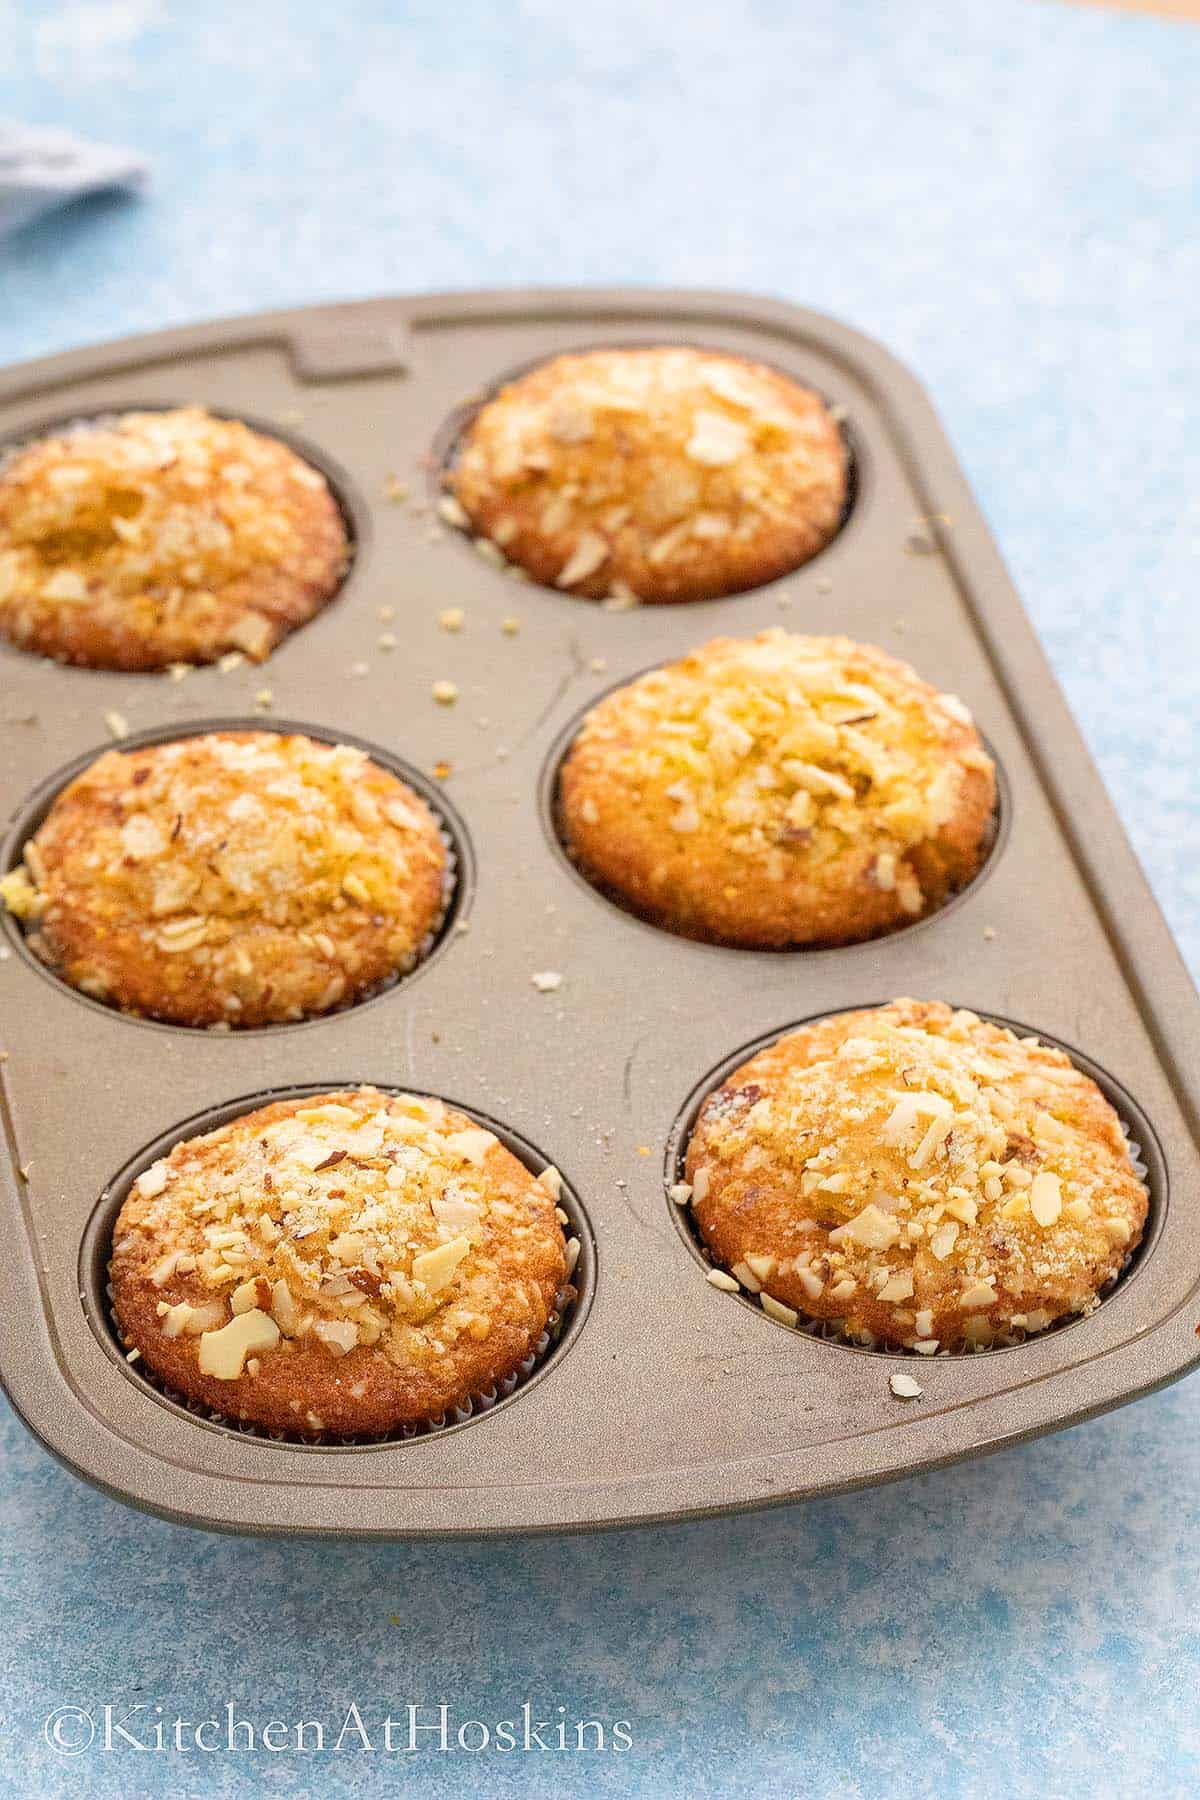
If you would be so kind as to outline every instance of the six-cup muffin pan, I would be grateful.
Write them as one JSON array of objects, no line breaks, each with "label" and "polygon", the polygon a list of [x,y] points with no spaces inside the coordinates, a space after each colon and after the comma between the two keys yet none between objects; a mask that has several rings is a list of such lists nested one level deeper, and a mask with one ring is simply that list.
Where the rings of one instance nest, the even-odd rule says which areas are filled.
[{"label": "six-cup muffin pan", "polygon": [[[181,1521],[234,1530],[406,1536],[581,1528],[726,1511],[868,1484],[982,1452],[1088,1417],[1176,1378],[1200,1360],[1200,1083],[1200,1005],[927,400],[885,351],[833,321],[770,301],[702,293],[545,291],[389,299],[220,322],[71,353],[0,374],[0,434],[7,443],[104,411],[197,402],[277,434],[328,474],[354,531],[355,562],[337,599],[260,667],[194,669],[181,679],[63,668],[1,647],[0,745],[9,819],[5,869],[65,781],[123,732],[127,746],[222,725],[286,726],[363,744],[430,797],[456,847],[456,894],[437,945],[417,970],[374,1000],[310,1024],[241,1033],[183,1030],[124,1017],[66,988],[29,953],[14,920],[3,921],[0,1372],[15,1407],[50,1450],[106,1491]],[[129,1182],[170,1144],[276,1095],[361,1082],[439,1095],[479,1116],[534,1168],[557,1165],[580,1252],[577,1301],[534,1373],[468,1419],[400,1441],[342,1445],[274,1441],[195,1414],[145,1382],[113,1336],[104,1295],[108,1229]],[[705,1281],[702,1256],[668,1190],[699,1101],[749,1051],[799,1022],[903,994],[948,1000],[1063,1045],[1115,1103],[1146,1166],[1152,1213],[1140,1252],[1095,1312],[1018,1346],[921,1360],[919,1399],[898,1399],[888,1378],[914,1362],[788,1329]],[[610,686],[719,634],[748,635],[770,624],[878,642],[970,705],[1001,771],[999,828],[984,870],[938,914],[874,943],[830,950],[757,953],[687,942],[641,922],[586,885],[564,854],[554,824],[555,771],[582,711]],[[784,580],[721,601],[616,610],[515,580],[437,520],[437,474],[466,410],[511,372],[567,349],[664,341],[746,353],[813,385],[838,407],[854,460],[854,499],[839,535],[820,556]],[[466,614],[459,634],[438,626],[450,606]],[[444,680],[459,690],[453,707],[432,697]]]}]

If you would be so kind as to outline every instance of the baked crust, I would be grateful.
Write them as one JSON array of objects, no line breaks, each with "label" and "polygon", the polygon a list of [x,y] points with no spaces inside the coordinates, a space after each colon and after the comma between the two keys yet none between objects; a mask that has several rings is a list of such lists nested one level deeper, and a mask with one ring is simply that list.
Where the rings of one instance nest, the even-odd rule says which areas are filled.
[{"label": "baked crust", "polygon": [[718,639],[608,695],[590,711],[562,766],[559,787],[560,822],[567,845],[586,875],[636,912],[681,935],[750,948],[830,944],[866,939],[907,924],[940,906],[978,872],[990,842],[996,794],[994,767],[964,706],[879,649],[843,638],[801,637],[774,628],[749,639]]},{"label": "baked crust", "polygon": [[[438,1101],[360,1088],[266,1105],[207,1135],[181,1143],[136,1182],[115,1223],[110,1271],[112,1304],[122,1340],[158,1379],[190,1401],[266,1430],[342,1436],[377,1435],[439,1419],[511,1377],[538,1345],[567,1279],[566,1247],[553,1196],[489,1131]],[[213,1374],[214,1335],[248,1312],[255,1340],[274,1339],[246,1355],[240,1373]],[[420,1258],[441,1246],[452,1268],[436,1272]]]},{"label": "baked crust", "polygon": [[0,880],[0,897],[26,922],[31,948],[71,986],[129,1012],[191,1026],[252,1026],[293,1021],[349,1005],[413,967],[444,913],[450,880],[447,851],[434,816],[419,795],[357,748],[267,731],[236,730],[104,754],[60,794],[25,851],[24,868]]},{"label": "baked crust", "polygon": [[838,530],[847,498],[848,457],[838,428],[822,398],[771,367],[736,356],[677,346],[560,355],[510,383],[477,414],[466,433],[448,483],[470,526],[538,582],[584,597],[683,602],[730,594],[771,581],[813,557]]},{"label": "baked crust", "polygon": [[686,1166],[696,1224],[715,1258],[769,1301],[881,1343],[924,1349],[986,1344],[1091,1309],[1141,1239],[1149,1206],[1116,1114],[1097,1086],[1059,1051],[939,1003],[900,999],[884,1007],[835,1015],[787,1035],[740,1067],[704,1103],[688,1148]]},{"label": "baked crust", "polygon": [[126,671],[159,670],[173,663],[206,663],[234,650],[261,661],[283,637],[313,616],[337,592],[350,549],[343,517],[324,477],[284,444],[240,424],[190,407],[165,412],[134,412],[78,425],[27,444],[0,464],[0,630],[21,648],[70,664]]}]

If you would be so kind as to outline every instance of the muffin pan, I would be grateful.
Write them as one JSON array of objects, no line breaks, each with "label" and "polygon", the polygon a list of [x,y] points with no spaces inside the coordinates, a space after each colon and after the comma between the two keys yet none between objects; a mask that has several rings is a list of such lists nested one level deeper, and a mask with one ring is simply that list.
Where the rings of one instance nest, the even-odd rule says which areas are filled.
[{"label": "muffin pan", "polygon": [[[1198,1000],[927,400],[884,350],[834,322],[775,302],[706,293],[564,291],[389,299],[214,323],[64,355],[0,374],[0,436],[14,442],[73,417],[192,400],[274,432],[327,471],[352,524],[358,553],[340,594],[261,666],[195,669],[182,679],[61,668],[1,646],[0,723],[10,866],[54,791],[126,726],[129,744],[224,725],[280,726],[359,742],[430,795],[456,845],[457,887],[442,939],[418,969],[376,999],[314,1022],[237,1034],[146,1024],[85,1000],[41,969],[6,916],[0,976],[6,1157],[0,1165],[0,1373],[17,1410],[52,1452],[110,1493],[175,1519],[228,1530],[404,1537],[583,1528],[726,1511],[866,1485],[1018,1441],[1096,1414],[1178,1377],[1200,1360],[1200,1109]],[[461,1424],[401,1441],[339,1446],[274,1442],[195,1416],[139,1379],[112,1339],[103,1304],[104,1231],[126,1183],[164,1144],[272,1094],[365,1082],[435,1094],[494,1123],[529,1161],[557,1164],[581,1251],[577,1300],[557,1343],[513,1394]],[[908,993],[963,1005],[1062,1043],[1107,1090],[1140,1148],[1153,1201],[1146,1239],[1130,1268],[1092,1315],[1011,1348],[921,1360],[919,1399],[893,1395],[888,1377],[913,1361],[788,1330],[708,1283],[667,1187],[697,1101],[748,1048],[812,1017]],[[1001,768],[1000,832],[983,872],[949,907],[890,937],[840,949],[758,953],[683,941],[624,913],[580,880],[553,836],[553,776],[573,719],[610,686],[719,634],[747,635],[769,625],[876,641],[967,702]],[[439,524],[429,499],[464,406],[510,371],[569,348],[657,342],[696,343],[772,362],[842,407],[855,460],[855,503],[830,547],[784,580],[724,600],[618,611],[515,580]],[[449,606],[467,615],[459,634],[438,627]],[[438,681],[457,685],[455,705],[434,702]]]}]

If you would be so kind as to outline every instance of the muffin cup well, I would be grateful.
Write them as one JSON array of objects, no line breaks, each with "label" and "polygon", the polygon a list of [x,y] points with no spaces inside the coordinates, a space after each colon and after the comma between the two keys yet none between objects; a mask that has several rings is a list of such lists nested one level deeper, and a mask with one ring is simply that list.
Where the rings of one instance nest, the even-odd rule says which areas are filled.
[{"label": "muffin cup well", "polygon": [[572,853],[562,826],[559,794],[561,771],[588,715],[609,696],[662,666],[654,662],[608,685],[580,708],[555,736],[541,768],[538,783],[538,803],[545,838],[577,884],[644,930],[724,955],[782,958],[871,950],[933,927],[977,894],[993,872],[1006,849],[1011,831],[1013,808],[1010,780],[995,746],[981,730],[978,736],[994,767],[995,801],[978,868],[968,881],[932,911],[873,936],[843,942],[760,946],[723,942],[711,938],[684,936],[636,909],[624,895],[586,873]]},{"label": "muffin cup well", "polygon": [[[204,406],[214,419],[240,424],[264,438],[277,441],[323,477],[340,516],[346,539],[346,559],[336,586],[314,615],[285,635],[266,657],[267,664],[295,632],[306,630],[342,600],[355,577],[361,559],[371,539],[371,509],[349,473],[327,449],[280,420],[226,407]],[[103,429],[114,424],[125,412],[170,413],[196,404],[194,398],[139,400],[128,406],[79,409],[30,422],[19,431],[0,436],[0,473],[13,458],[42,440],[85,428]],[[85,665],[61,665],[85,676],[133,675],[136,679],[162,677],[164,670],[118,671]]]},{"label": "muffin cup well", "polygon": [[[599,351],[645,350],[666,343],[660,336],[647,339],[598,339],[582,342],[514,364],[462,399],[441,422],[434,435],[426,465],[429,500],[440,521],[463,546],[512,578],[526,581],[559,598],[600,606],[615,604],[579,596],[548,583],[534,581],[522,567],[507,560],[500,545],[478,535],[467,518],[456,518],[453,506],[443,507],[448,496],[453,501],[452,478],[465,439],[476,418],[506,387],[559,358]],[[845,493],[839,520],[828,540],[814,554],[766,581],[707,598],[667,602],[631,602],[634,609],[641,604],[679,606],[690,612],[693,608],[716,607],[754,595],[793,579],[817,565],[845,533],[852,520],[869,475],[866,449],[845,408],[821,390],[820,384],[774,364],[767,355],[755,354],[752,359],[788,380],[808,388],[824,402],[841,439],[845,458]],[[696,341],[670,340],[669,347],[737,358],[738,353]]]},{"label": "muffin cup well", "polygon": [[[334,1080],[258,1092],[186,1119],[160,1135],[125,1165],[107,1186],[90,1216],[79,1251],[79,1292],[88,1324],[108,1356],[145,1395],[205,1426],[263,1442],[303,1449],[338,1450],[392,1445],[452,1430],[484,1417],[532,1384],[570,1347],[586,1319],[595,1290],[596,1241],[584,1207],[564,1175],[557,1205],[566,1216],[563,1232],[580,1246],[547,1323],[533,1347],[512,1372],[449,1412],[418,1425],[405,1425],[387,1433],[346,1437],[335,1434],[268,1431],[190,1400],[153,1375],[139,1355],[131,1359],[114,1317],[108,1270],[112,1237],[120,1210],[140,1173],[182,1141],[215,1130],[253,1110],[279,1100],[305,1098],[356,1085],[354,1081]],[[491,1132],[536,1177],[555,1164],[528,1140],[474,1107],[412,1089],[379,1082],[380,1091],[442,1099]]]},{"label": "muffin cup well", "polygon": [[475,861],[466,826],[435,783],[403,759],[355,734],[305,722],[238,714],[181,725],[154,727],[97,747],[77,757],[39,785],[19,808],[0,847],[0,875],[21,867],[25,844],[35,835],[58,796],[105,752],[126,751],[229,731],[271,732],[281,736],[302,735],[329,745],[346,744],[355,747],[418,794],[434,816],[447,857],[441,914],[406,967],[351,1001],[303,1019],[241,1028],[225,1024],[194,1026],[125,1011],[72,985],[30,945],[30,934],[7,909],[0,908],[0,930],[38,973],[78,1002],[101,1013],[156,1030],[244,1039],[307,1028],[387,997],[422,973],[451,944],[457,924],[466,917],[474,889]]},{"label": "muffin cup well", "polygon": [[[981,1019],[1024,1037],[1036,1036],[1041,1042],[1066,1054],[1074,1066],[1094,1081],[1115,1112],[1128,1147],[1133,1170],[1146,1187],[1149,1199],[1146,1223],[1139,1243],[1125,1258],[1118,1273],[1098,1290],[1093,1304],[1082,1312],[1063,1315],[1038,1332],[1016,1330],[985,1344],[962,1343],[939,1346],[932,1360],[988,1354],[1051,1337],[1090,1318],[1151,1259],[1168,1206],[1166,1164],[1151,1122],[1131,1094],[1101,1066],[1055,1036],[997,1015],[973,1009]],[[835,1015],[827,1012],[788,1023],[732,1053],[694,1088],[678,1115],[667,1141],[664,1164],[664,1194],[676,1230],[702,1271],[718,1269],[736,1281],[730,1270],[713,1256],[696,1225],[689,1202],[682,1205],[671,1198],[670,1187],[684,1180],[684,1163],[692,1134],[704,1101],[745,1062],[795,1030]],[[757,1297],[741,1284],[728,1295],[776,1330],[792,1331],[838,1348],[923,1362],[931,1359],[925,1353],[842,1330],[832,1321],[801,1314],[795,1327],[772,1317],[759,1305]],[[883,1003],[865,1000],[863,1008]]]}]

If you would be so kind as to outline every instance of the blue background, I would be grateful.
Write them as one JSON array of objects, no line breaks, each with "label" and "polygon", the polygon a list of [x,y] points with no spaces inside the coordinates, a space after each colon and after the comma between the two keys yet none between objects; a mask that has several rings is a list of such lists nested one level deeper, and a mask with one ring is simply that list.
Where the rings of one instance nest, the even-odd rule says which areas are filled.
[{"label": "blue background", "polygon": [[[726,285],[775,293],[844,316],[907,358],[933,392],[1194,973],[1200,965],[1197,546],[1200,542],[1200,248],[1196,204],[1200,29],[1019,0],[893,5],[867,0],[694,0],[673,9],[631,0],[565,8],[556,0],[186,6],[143,0],[80,0],[50,8],[0,0],[0,113],[139,147],[155,165],[147,202],[89,201],[0,244],[0,362],[207,315],[390,290],[543,281]],[[130,1513],[60,1472],[0,1403],[0,1794],[435,1793],[887,1796],[1193,1794],[1200,1782],[1200,1457],[1195,1379],[1132,1409],[990,1461],[806,1509],[636,1533],[495,1546],[381,1547],[248,1542],[205,1537]],[[50,1754],[39,1723],[56,1704],[146,1703],[196,1718],[233,1702],[251,1717],[335,1716],[356,1698],[369,1725],[392,1703],[447,1701],[458,1717],[509,1718],[527,1697],[542,1713],[630,1719],[636,1748],[621,1756],[424,1753],[402,1765],[350,1748],[321,1758]]]}]

